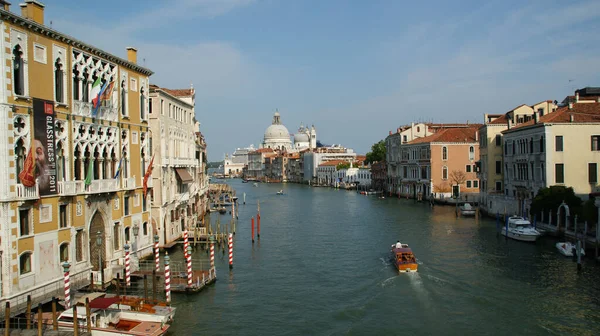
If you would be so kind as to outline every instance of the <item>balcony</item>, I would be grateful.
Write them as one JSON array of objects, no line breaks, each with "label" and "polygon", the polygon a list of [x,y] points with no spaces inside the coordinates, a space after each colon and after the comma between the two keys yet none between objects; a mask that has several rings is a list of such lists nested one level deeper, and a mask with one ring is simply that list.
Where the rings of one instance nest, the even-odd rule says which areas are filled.
[{"label": "balcony", "polygon": [[116,192],[119,188],[117,179],[102,179],[100,180],[93,180],[90,185],[86,186],[86,193],[95,193]]},{"label": "balcony", "polygon": [[92,107],[92,103],[85,102],[79,101],[74,101],[73,104],[72,114],[87,117],[91,117]]},{"label": "balcony", "polygon": [[[111,121],[118,121],[118,112],[116,106],[101,106],[98,110],[95,118]],[[91,114],[93,113],[92,103],[80,101],[75,101],[74,100],[72,114],[87,117],[95,117]]]},{"label": "balcony", "polygon": [[62,196],[72,196],[77,194],[79,190],[83,191],[83,188],[78,188],[78,184],[83,184],[83,182],[81,181],[59,181],[58,184],[58,194]]},{"label": "balcony", "polygon": [[37,183],[35,186],[31,187],[27,187],[21,184],[17,184],[16,187],[16,198],[19,199],[25,200],[30,199],[39,199],[39,191]]},{"label": "balcony", "polygon": [[124,178],[122,179],[123,183],[123,189],[131,190],[136,188],[136,184],[135,177],[130,177],[128,178]]}]

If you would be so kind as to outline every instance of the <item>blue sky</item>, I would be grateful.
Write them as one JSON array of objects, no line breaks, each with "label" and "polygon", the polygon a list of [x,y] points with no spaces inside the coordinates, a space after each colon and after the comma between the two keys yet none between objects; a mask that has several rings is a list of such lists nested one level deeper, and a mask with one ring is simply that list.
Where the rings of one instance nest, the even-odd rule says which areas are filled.
[{"label": "blue sky", "polygon": [[71,1],[46,1],[46,23],[58,30],[122,57],[128,45],[138,48],[138,61],[155,71],[151,83],[170,88],[187,88],[192,82],[196,90],[196,114],[209,145],[209,160],[218,160],[236,148],[259,142],[277,107],[284,123],[292,134],[302,122],[315,125],[319,139],[326,144],[339,143],[365,154],[372,144],[400,125],[420,120],[439,122],[482,122],[484,113],[503,113],[523,103],[532,104],[547,99],[560,100],[577,88],[600,85],[600,1],[461,1],[422,1],[418,2],[390,1],[215,0],[79,1],[74,9]]}]

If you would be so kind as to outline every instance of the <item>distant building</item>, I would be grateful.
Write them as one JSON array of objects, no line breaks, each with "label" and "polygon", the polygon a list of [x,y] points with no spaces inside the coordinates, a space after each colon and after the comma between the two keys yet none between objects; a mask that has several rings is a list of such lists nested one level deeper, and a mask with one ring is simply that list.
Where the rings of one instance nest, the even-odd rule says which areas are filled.
[{"label": "distant building", "polygon": [[264,139],[260,147],[261,148],[267,148],[275,150],[286,151],[291,151],[293,148],[291,138],[287,128],[281,123],[281,117],[279,112],[275,112],[272,123],[266,130],[264,134]]},{"label": "distant building", "polygon": [[308,182],[315,183],[317,179],[317,167],[324,162],[335,160],[343,160],[349,162],[356,160],[356,154],[353,150],[337,145],[329,147],[324,147],[318,148],[313,151],[304,152],[303,159],[303,181]]},{"label": "distant building", "polygon": [[316,130],[313,124],[310,129],[301,124],[297,132],[294,136],[294,149],[299,150],[305,149],[310,148],[308,149],[313,149],[317,148]]},{"label": "distant building", "polygon": [[600,95],[582,99],[577,92],[574,99],[566,98],[567,105],[560,107],[552,113],[540,116],[537,111],[533,112],[530,120],[514,126],[509,122],[508,129],[502,132],[504,143],[504,195],[513,200],[513,208],[527,212],[533,198],[541,188],[554,185],[561,185],[573,188],[575,193],[584,200],[592,193],[600,191],[598,181],[598,167],[600,163]]},{"label": "distant building", "polygon": [[371,168],[372,188],[378,191],[383,191],[387,190],[387,164],[384,160],[380,162],[376,162],[371,164]]}]

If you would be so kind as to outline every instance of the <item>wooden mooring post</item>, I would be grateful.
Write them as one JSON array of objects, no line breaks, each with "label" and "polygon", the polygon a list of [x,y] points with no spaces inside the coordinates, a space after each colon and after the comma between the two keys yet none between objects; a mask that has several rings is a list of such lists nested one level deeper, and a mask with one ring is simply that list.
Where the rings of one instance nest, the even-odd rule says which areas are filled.
[{"label": "wooden mooring post", "polygon": [[53,321],[52,322],[53,326],[53,330],[58,331],[57,311],[57,303],[58,299],[54,297],[52,299],[52,317]]},{"label": "wooden mooring post", "polygon": [[5,311],[5,331],[4,335],[6,336],[10,336],[10,302],[8,301],[6,302]]},{"label": "wooden mooring post", "polygon": [[37,326],[38,336],[42,336],[42,328],[43,324],[42,313],[42,303],[39,303],[38,306],[37,311],[38,315],[37,320]]},{"label": "wooden mooring post", "polygon": [[31,311],[32,302],[30,294],[28,295],[27,298],[26,318],[26,329],[31,329],[31,316],[32,318]]}]

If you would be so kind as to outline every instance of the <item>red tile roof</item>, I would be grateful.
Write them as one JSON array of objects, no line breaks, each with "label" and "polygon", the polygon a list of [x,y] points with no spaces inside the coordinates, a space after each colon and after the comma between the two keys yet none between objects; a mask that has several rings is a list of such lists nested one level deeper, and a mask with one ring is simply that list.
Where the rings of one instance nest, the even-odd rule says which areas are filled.
[{"label": "red tile roof", "polygon": [[457,128],[449,128],[440,130],[432,135],[427,137],[419,138],[409,142],[408,144],[428,143],[437,142],[451,143],[472,142],[476,142],[475,138],[475,134],[481,125],[482,124],[472,124],[471,127],[465,128],[461,127]]},{"label": "red tile roof", "polygon": [[268,153],[272,153],[273,151],[273,149],[269,148],[261,148],[247,154],[251,154]]},{"label": "red tile roof", "polygon": [[[600,123],[600,103],[594,103],[586,102],[584,103],[573,103],[573,108],[571,109],[567,106],[558,108],[555,112],[547,114],[539,118],[538,124],[549,123],[571,123],[571,117],[573,117],[573,123]],[[509,132],[524,127],[536,124],[534,120],[530,120],[530,121],[516,125],[509,130],[503,132]]]},{"label": "red tile roof", "polygon": [[194,90],[192,89],[171,89],[163,88],[161,89],[172,95],[178,97],[186,97],[191,96],[194,94]]},{"label": "red tile roof", "polygon": [[339,164],[344,163],[348,163],[348,161],[342,160],[330,160],[332,161],[328,161],[321,164],[318,166],[337,166]]}]

